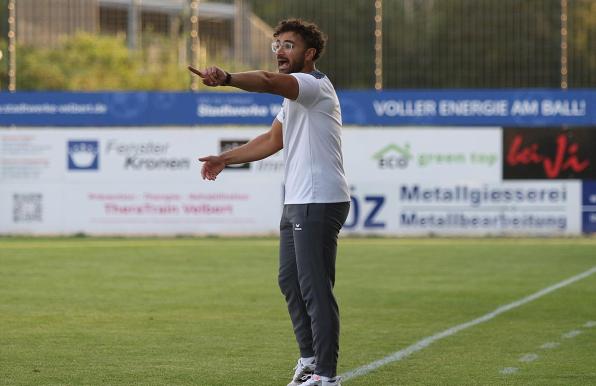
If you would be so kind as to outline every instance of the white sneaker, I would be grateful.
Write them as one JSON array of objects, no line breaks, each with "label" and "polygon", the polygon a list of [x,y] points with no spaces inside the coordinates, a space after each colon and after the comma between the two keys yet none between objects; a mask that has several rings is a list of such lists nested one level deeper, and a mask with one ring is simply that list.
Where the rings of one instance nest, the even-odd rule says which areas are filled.
[{"label": "white sneaker", "polygon": [[337,376],[333,378],[329,378],[325,380],[320,376],[315,374],[313,374],[309,379],[300,385],[303,386],[341,386],[341,377]]},{"label": "white sneaker", "polygon": [[297,364],[294,368],[295,372],[291,382],[287,386],[294,386],[303,385],[305,381],[309,379],[313,374],[316,367],[316,361],[314,360],[310,363],[303,363],[302,358],[298,358]]}]

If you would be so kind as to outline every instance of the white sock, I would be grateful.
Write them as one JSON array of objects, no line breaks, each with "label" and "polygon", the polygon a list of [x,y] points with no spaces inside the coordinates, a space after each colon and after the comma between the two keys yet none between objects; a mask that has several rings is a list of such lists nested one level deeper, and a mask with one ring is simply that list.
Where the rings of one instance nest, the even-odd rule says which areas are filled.
[{"label": "white sock", "polygon": [[304,364],[314,364],[316,360],[316,358],[314,356],[306,358],[302,357],[301,358],[301,362]]}]

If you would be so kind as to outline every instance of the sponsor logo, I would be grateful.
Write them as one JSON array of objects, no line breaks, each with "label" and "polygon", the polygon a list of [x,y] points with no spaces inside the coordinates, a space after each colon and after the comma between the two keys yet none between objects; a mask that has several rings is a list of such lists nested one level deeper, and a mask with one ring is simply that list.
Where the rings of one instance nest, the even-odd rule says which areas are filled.
[{"label": "sponsor logo", "polygon": [[[234,170],[247,170],[251,169],[255,172],[260,173],[276,173],[283,172],[284,168],[284,162],[281,151],[264,159],[249,163],[232,165],[228,165],[224,168]],[[220,153],[231,150],[235,148],[244,145],[250,141],[247,139],[233,139],[231,140],[228,139],[224,140],[220,140]]]},{"label": "sponsor logo", "polygon": [[569,199],[578,191],[573,189],[574,184],[557,183],[510,184],[473,186],[465,184],[445,186],[425,186],[417,184],[401,185],[399,189],[399,225],[401,229],[449,230],[454,231],[474,230],[497,231],[567,232],[571,230],[570,223],[569,205],[574,201]]},{"label": "sponsor logo", "polygon": [[565,185],[560,186],[556,185],[548,188],[542,187],[537,188],[523,187],[496,186],[484,185],[480,187],[474,187],[463,185],[450,186],[424,187],[416,184],[414,185],[401,185],[399,197],[402,202],[425,203],[456,204],[465,204],[471,207],[478,207],[503,204],[507,205],[524,203],[526,204],[541,203],[561,204],[567,202],[567,191]]},{"label": "sponsor logo", "polygon": [[270,115],[270,111],[267,106],[254,104],[243,106],[239,106],[228,104],[218,105],[220,104],[212,104],[200,103],[197,107],[197,116],[200,117],[266,117]]},{"label": "sponsor logo", "polygon": [[107,143],[105,152],[106,156],[115,155],[123,158],[123,169],[128,170],[163,171],[185,170],[189,169],[191,163],[189,158],[185,158],[169,157],[170,144],[166,142],[142,141],[144,142],[127,142],[111,139]]},{"label": "sponsor logo", "polygon": [[386,146],[382,149],[373,155],[373,159],[377,160],[379,169],[403,169],[407,167],[410,161],[413,157],[411,152],[410,145],[406,143],[403,147],[395,144],[391,144]]},{"label": "sponsor logo", "polygon": [[[249,142],[249,140],[243,139],[239,139],[237,140],[220,140],[220,153],[231,150],[235,148],[243,145]],[[228,165],[224,168],[229,169],[238,169],[236,170],[250,169],[250,163],[243,163],[245,164]]]},{"label": "sponsor logo", "polygon": [[67,145],[68,161],[68,170],[96,171],[99,167],[99,144],[97,140],[69,140]]},{"label": "sponsor logo", "polygon": [[208,101],[203,101],[199,100],[197,104],[196,113],[197,117],[204,118],[266,118],[271,116],[275,117],[281,108],[281,104],[275,103],[268,104],[260,103],[244,103],[247,101],[240,101],[232,100],[230,104],[230,99],[210,98]]},{"label": "sponsor logo", "polygon": [[294,226],[294,230],[297,231],[302,231],[302,228],[300,223],[296,223]]},{"label": "sponsor logo", "polygon": [[596,178],[596,169],[594,165],[596,161],[596,156],[593,150],[593,145],[596,141],[596,134],[593,129],[582,129],[560,130],[552,128],[516,129],[505,127],[503,143],[503,179],[569,179],[576,178],[581,179]]},{"label": "sponsor logo", "polygon": [[372,159],[376,161],[378,169],[404,169],[411,165],[423,168],[434,166],[444,166],[468,164],[490,167],[494,165],[498,160],[498,155],[494,153],[466,152],[420,152],[415,153],[409,143],[405,143],[404,145],[390,144],[386,146],[373,155]]}]

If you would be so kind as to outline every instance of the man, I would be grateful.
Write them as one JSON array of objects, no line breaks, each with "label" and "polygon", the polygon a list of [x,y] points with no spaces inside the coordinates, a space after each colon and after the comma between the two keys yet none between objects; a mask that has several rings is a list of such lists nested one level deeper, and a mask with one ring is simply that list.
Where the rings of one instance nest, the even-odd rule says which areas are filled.
[{"label": "man", "polygon": [[341,113],[338,99],[330,80],[315,68],[315,61],[320,57],[325,45],[325,37],[316,25],[297,19],[281,21],[276,28],[272,47],[278,62],[278,73],[255,71],[230,74],[216,66],[196,71],[205,85],[216,87],[227,85],[250,91],[271,93],[285,97],[281,110],[268,132],[257,137],[244,145],[216,156],[200,158],[203,163],[202,178],[213,181],[226,165],[243,163],[263,159],[284,148],[285,169],[284,186],[285,193],[283,213],[280,225],[280,252],[279,285],[285,296],[301,356],[295,368],[295,374],[289,386],[340,385],[340,378],[336,374],[339,345],[339,317],[338,308],[333,292],[338,234],[348,214],[350,197],[344,174],[341,146]]}]

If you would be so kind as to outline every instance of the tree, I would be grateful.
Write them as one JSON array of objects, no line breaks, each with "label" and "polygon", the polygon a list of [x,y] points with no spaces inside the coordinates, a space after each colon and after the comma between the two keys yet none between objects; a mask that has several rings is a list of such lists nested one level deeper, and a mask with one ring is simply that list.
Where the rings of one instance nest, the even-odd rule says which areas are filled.
[{"label": "tree", "polygon": [[66,39],[59,47],[42,49],[23,46],[17,48],[17,90],[75,90],[80,91],[113,90],[181,90],[188,89],[188,75],[184,68],[180,68],[168,55],[160,55],[152,66],[144,65],[143,54],[128,50],[124,38],[84,34],[78,34],[73,37]]}]

